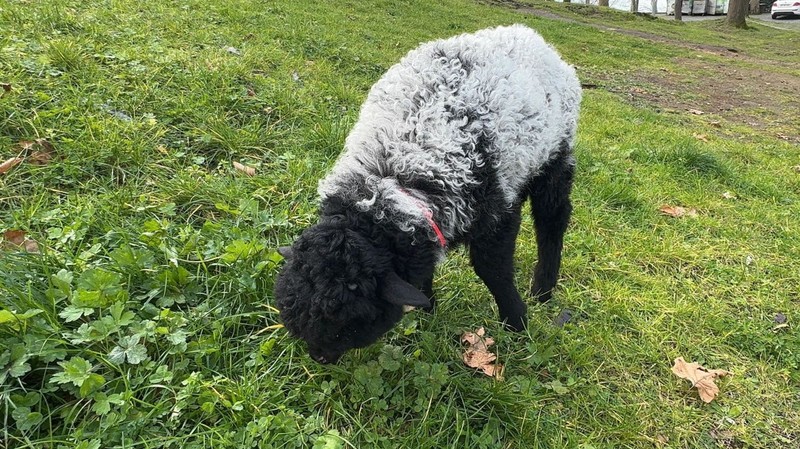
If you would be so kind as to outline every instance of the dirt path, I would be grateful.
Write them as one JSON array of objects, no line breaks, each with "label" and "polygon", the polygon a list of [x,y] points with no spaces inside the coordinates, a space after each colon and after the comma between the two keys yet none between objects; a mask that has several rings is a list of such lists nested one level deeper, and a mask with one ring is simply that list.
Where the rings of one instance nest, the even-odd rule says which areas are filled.
[{"label": "dirt path", "polygon": [[[615,93],[634,104],[645,104],[660,110],[687,112],[704,116],[708,121],[724,130],[731,128],[725,124],[745,125],[755,130],[789,142],[800,143],[800,120],[793,111],[800,111],[800,78],[777,70],[765,70],[759,67],[780,67],[791,69],[785,62],[744,54],[734,48],[694,43],[642,31],[584,22],[563,16],[512,0],[488,0],[488,3],[514,9],[522,13],[587,26],[693,51],[671,61],[685,76],[677,77],[666,68],[661,71],[636,70],[623,73],[590,73],[591,84],[585,87],[602,89]],[[719,57],[730,59],[731,63],[721,61]],[[718,57],[691,57],[694,55],[705,55]]]}]

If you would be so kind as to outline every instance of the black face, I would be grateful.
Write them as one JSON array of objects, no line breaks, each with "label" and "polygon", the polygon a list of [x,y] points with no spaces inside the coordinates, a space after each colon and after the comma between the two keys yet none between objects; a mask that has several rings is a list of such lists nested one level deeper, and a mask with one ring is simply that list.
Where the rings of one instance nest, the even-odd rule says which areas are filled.
[{"label": "black face", "polygon": [[363,237],[352,230],[318,225],[305,231],[291,248],[282,249],[286,262],[275,284],[275,297],[282,321],[290,334],[307,342],[311,357],[321,363],[335,363],[348,349],[364,347],[373,343],[394,326],[402,318],[402,304],[422,306],[429,305],[427,298],[396,275],[391,265],[391,255],[379,251]]}]

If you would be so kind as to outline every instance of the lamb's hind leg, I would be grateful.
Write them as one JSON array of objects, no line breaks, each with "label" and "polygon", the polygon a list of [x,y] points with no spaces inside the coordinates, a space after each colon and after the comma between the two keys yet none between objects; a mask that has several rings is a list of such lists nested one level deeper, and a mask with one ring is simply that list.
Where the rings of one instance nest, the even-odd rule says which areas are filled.
[{"label": "lamb's hind leg", "polygon": [[526,305],[522,300],[515,286],[513,260],[516,239],[520,225],[520,210],[518,208],[489,233],[475,236],[469,243],[471,260],[476,273],[484,282],[494,297],[499,309],[500,318],[511,330],[522,331],[526,325]]},{"label": "lamb's hind leg", "polygon": [[569,197],[573,181],[575,163],[569,147],[565,145],[565,151],[556,158],[550,161],[539,175],[533,179],[530,196],[532,213],[536,230],[538,250],[538,260],[534,273],[531,294],[541,302],[549,300],[556,285],[560,268],[564,234],[568,225],[572,209]]}]

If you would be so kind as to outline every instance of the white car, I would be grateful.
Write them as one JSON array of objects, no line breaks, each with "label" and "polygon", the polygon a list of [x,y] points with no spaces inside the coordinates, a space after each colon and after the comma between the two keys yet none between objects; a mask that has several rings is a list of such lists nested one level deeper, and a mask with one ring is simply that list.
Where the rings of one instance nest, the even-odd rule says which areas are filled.
[{"label": "white car", "polygon": [[771,17],[775,19],[781,16],[800,16],[800,1],[794,0],[778,0],[773,3],[771,9]]}]

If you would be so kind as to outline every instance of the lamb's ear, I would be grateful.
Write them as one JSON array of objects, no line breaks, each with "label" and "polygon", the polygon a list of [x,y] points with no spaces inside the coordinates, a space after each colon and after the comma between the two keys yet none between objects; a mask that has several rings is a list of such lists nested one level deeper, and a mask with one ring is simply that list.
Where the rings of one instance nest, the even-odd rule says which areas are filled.
[{"label": "lamb's ear", "polygon": [[293,257],[294,253],[294,252],[291,246],[282,246],[277,249],[278,253],[285,259],[289,259]]},{"label": "lamb's ear", "polygon": [[407,305],[416,307],[427,308],[431,307],[430,301],[421,291],[402,279],[392,270],[384,277],[381,292],[381,298],[386,301],[398,305]]}]

